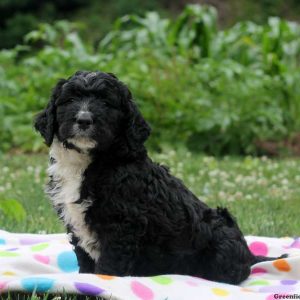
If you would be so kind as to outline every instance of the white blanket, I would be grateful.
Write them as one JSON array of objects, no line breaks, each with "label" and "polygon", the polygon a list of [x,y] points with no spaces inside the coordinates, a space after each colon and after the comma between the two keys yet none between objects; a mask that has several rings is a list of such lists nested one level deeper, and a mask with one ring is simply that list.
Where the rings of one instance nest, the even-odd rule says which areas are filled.
[{"label": "white blanket", "polygon": [[109,299],[136,300],[173,300],[186,299],[190,300],[209,299],[259,299],[270,300],[290,296],[290,299],[300,299],[300,238],[283,238],[247,237],[247,241],[252,252],[258,255],[277,256],[288,252],[288,258],[270,262],[264,262],[253,266],[251,276],[239,286],[224,284],[205,280],[197,277],[177,275],[167,275],[151,277],[117,277],[87,274],[78,274],[78,269],[76,257],[69,243],[65,234],[50,234],[46,235],[28,234],[15,234],[0,230],[0,293],[20,291],[24,292],[73,293],[98,296]]}]

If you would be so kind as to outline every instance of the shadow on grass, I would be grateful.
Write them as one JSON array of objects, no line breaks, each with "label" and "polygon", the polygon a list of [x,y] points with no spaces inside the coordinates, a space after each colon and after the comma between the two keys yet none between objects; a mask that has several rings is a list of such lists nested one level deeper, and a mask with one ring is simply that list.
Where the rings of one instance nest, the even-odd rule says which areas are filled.
[{"label": "shadow on grass", "polygon": [[5,293],[0,295],[0,300],[107,300],[107,298],[98,297],[92,296],[79,295],[63,294],[51,294],[35,293],[29,294],[31,293],[17,292],[8,292],[10,293]]}]

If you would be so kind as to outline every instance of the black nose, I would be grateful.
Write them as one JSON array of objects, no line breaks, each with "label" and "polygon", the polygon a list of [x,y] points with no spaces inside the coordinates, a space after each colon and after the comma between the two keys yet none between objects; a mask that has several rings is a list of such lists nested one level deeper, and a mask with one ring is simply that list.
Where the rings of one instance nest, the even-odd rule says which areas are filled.
[{"label": "black nose", "polygon": [[79,113],[77,117],[76,121],[79,126],[80,129],[86,129],[93,123],[92,114],[89,112],[79,112]]}]

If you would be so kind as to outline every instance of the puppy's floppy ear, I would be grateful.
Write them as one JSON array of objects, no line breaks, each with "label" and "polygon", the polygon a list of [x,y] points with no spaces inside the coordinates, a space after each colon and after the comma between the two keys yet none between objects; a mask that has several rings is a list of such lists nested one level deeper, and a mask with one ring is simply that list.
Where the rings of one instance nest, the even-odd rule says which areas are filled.
[{"label": "puppy's floppy ear", "polygon": [[126,134],[127,141],[130,148],[131,149],[135,151],[139,149],[144,143],[150,135],[151,129],[147,122],[144,119],[142,115],[135,104],[132,99],[128,99],[128,119]]},{"label": "puppy's floppy ear", "polygon": [[117,76],[113,73],[108,72],[107,74],[114,78],[115,79],[119,80],[118,79]]},{"label": "puppy's floppy ear", "polygon": [[55,102],[61,93],[62,87],[67,81],[68,80],[61,79],[57,84],[52,93],[51,99],[50,100],[47,106],[42,112],[37,115],[35,121],[34,125],[35,129],[39,132],[45,140],[46,145],[49,146],[51,145],[54,137],[55,123]]}]

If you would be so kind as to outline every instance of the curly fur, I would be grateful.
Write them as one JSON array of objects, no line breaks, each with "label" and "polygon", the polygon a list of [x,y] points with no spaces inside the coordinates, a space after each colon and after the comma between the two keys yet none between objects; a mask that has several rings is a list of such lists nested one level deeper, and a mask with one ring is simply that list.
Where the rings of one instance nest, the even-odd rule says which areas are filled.
[{"label": "curly fur", "polygon": [[[150,128],[133,102],[131,94],[127,87],[111,73],[80,71],[68,79],[59,81],[45,110],[37,116],[35,126],[50,147],[50,163],[48,171],[50,180],[47,186],[47,191],[59,216],[65,223],[77,256],[81,272],[98,273],[121,276],[146,276],[171,273],[191,275],[222,282],[237,284],[247,278],[252,264],[273,258],[256,257],[250,252],[242,234],[233,218],[225,208],[212,209],[202,202],[177,178],[170,174],[168,168],[152,161],[148,156],[144,144],[150,133]],[[82,115],[89,117],[80,121]]]}]

